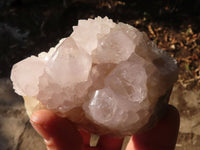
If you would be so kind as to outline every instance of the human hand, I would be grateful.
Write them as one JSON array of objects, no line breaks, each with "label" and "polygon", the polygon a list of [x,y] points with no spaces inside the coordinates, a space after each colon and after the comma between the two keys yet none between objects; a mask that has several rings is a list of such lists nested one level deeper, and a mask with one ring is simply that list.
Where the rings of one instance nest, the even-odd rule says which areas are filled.
[{"label": "human hand", "polygon": [[[121,150],[122,144],[123,142],[123,138],[118,138],[112,137],[108,135],[101,136],[96,147],[89,147],[90,138],[90,134],[84,131],[79,131],[73,123],[68,120],[64,118],[59,117],[51,111],[45,110],[41,110],[34,113],[31,118],[31,122],[36,131],[43,137],[48,150]],[[149,130],[140,134],[133,135],[127,146],[126,150],[173,150],[175,146],[178,133],[179,125],[180,121],[178,111],[174,107],[169,105],[168,109],[168,113],[159,122],[156,126]]]}]

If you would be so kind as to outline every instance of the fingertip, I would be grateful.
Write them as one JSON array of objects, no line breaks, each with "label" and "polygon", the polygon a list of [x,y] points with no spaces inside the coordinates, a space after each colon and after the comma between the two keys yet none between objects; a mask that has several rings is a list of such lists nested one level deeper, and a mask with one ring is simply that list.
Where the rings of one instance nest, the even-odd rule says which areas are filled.
[{"label": "fingertip", "polygon": [[49,125],[47,124],[51,124],[51,123],[54,119],[52,118],[55,118],[55,114],[54,114],[51,112],[47,110],[38,110],[40,111],[36,111],[35,114],[34,112],[30,119],[30,121],[33,127],[38,133],[39,134],[47,141],[49,141],[51,137],[50,137],[49,133],[45,130],[45,127]]},{"label": "fingertip", "polygon": [[43,125],[48,124],[55,120],[57,117],[54,113],[48,110],[41,110],[34,112],[30,119],[30,121],[32,124],[39,125]]},{"label": "fingertip", "polygon": [[176,123],[178,127],[180,123],[180,116],[179,112],[174,106],[170,105],[168,107],[168,116],[166,117],[170,118],[168,119],[174,121],[175,125]]}]

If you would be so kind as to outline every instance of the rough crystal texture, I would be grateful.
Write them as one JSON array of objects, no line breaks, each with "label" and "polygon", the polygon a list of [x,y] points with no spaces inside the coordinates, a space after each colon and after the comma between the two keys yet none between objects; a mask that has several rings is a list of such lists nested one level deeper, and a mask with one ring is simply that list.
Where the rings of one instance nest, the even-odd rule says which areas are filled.
[{"label": "rough crystal texture", "polygon": [[177,77],[177,69],[175,61],[164,52],[157,48],[154,43],[149,40],[145,33],[140,32],[135,28],[129,25],[122,23],[115,24],[111,19],[98,17],[94,19],[79,20],[78,26],[73,27],[74,31],[69,37],[62,39],[56,47],[50,49],[48,53],[44,52],[40,53],[38,57],[32,56],[14,65],[11,73],[11,77],[16,93],[23,96],[25,100],[27,109],[29,116],[34,111],[38,109],[49,109],[55,112],[62,117],[66,117],[76,123],[81,128],[87,129],[91,132],[99,134],[104,134],[108,133],[116,135],[128,135],[133,134],[148,126],[148,123],[153,121],[160,108],[166,101],[163,97],[171,88]]}]

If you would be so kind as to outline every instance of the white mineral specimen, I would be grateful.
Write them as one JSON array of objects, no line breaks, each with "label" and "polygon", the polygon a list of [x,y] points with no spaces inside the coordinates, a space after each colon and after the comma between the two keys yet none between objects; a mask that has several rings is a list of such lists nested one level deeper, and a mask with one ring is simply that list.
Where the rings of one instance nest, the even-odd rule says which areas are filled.
[{"label": "white mineral specimen", "polygon": [[40,53],[38,57],[32,56],[14,65],[12,69],[11,76],[16,93],[23,96],[25,100],[27,111],[30,116],[33,111],[40,109],[49,109],[55,112],[62,117],[66,117],[76,123],[80,128],[84,128],[94,133],[101,134],[109,133],[116,135],[130,135],[135,133],[148,126],[148,123],[154,121],[159,110],[166,101],[164,97],[170,90],[177,78],[177,69],[175,61],[162,51],[155,46],[148,38],[145,33],[140,32],[135,28],[129,25],[122,23],[115,24],[111,19],[98,17],[94,19],[79,20],[78,26],[73,27],[74,30],[70,37],[61,40],[55,48],[51,48],[48,53],[44,52]]}]

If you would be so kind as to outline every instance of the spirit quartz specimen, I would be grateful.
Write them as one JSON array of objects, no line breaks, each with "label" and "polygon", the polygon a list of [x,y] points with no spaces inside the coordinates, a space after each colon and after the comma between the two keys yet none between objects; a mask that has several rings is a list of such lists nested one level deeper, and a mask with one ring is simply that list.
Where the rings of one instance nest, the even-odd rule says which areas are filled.
[{"label": "spirit quartz specimen", "polygon": [[94,19],[79,20],[78,25],[73,27],[73,32],[68,38],[61,39],[57,46],[50,49],[48,53],[44,52],[40,53],[38,57],[34,56],[29,57],[19,62],[12,67],[11,78],[16,93],[24,97],[26,109],[29,116],[35,111],[39,109],[46,109],[51,110],[61,116],[69,119],[79,127],[96,134],[108,134],[124,136],[134,134],[151,126],[156,121],[163,110],[174,82],[177,80],[177,68],[175,60],[161,50],[157,48],[155,44],[149,40],[145,33],[139,31],[135,28],[127,24],[121,23],[116,24],[111,19],[98,17]]}]

